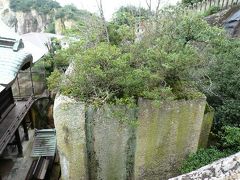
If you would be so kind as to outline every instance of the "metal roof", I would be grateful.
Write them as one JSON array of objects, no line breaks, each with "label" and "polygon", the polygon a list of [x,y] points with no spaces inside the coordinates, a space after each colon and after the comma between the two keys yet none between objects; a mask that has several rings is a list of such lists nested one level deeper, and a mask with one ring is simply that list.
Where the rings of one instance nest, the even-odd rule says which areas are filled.
[{"label": "metal roof", "polygon": [[7,85],[11,85],[14,81],[18,73],[26,63],[31,63],[32,59],[32,58],[31,54],[29,54],[23,51],[24,50],[14,51],[12,48],[8,48],[0,47],[0,85],[7,86]]},{"label": "metal roof", "polygon": [[24,46],[24,50],[27,52],[31,53],[33,57],[33,63],[37,62],[40,59],[46,54],[50,51],[48,50],[47,45],[48,44],[49,46],[51,42],[51,38],[63,39],[62,38],[64,37],[59,35],[48,33],[40,33],[32,32],[30,33],[29,33],[21,35],[22,41],[23,39]]},{"label": "metal roof", "polygon": [[43,129],[41,130],[35,130],[35,133],[33,145],[31,156],[33,157],[48,156],[54,156],[56,151],[56,133],[55,129]]},{"label": "metal roof", "polygon": [[48,49],[46,45],[50,43],[51,38],[53,37],[61,39],[62,36],[46,33],[30,33],[22,35],[21,36],[17,34],[11,29],[4,24],[0,18],[0,85],[7,86],[7,85],[11,86],[17,76],[18,72],[20,71],[23,66],[30,62],[34,63],[40,59],[46,54],[48,53]]}]

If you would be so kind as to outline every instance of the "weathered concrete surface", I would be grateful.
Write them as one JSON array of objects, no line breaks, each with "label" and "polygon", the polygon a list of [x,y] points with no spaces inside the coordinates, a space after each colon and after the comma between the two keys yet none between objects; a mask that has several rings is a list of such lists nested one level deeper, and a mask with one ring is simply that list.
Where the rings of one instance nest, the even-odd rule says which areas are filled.
[{"label": "weathered concrete surface", "polygon": [[236,153],[238,154],[235,154],[226,158],[221,159],[213,163],[203,167],[195,171],[170,179],[171,180],[194,180],[199,179],[210,180],[239,180],[240,178],[240,153]]},{"label": "weathered concrete surface", "polygon": [[183,101],[174,101],[157,104],[153,101],[141,99],[139,101],[139,115],[138,120],[139,125],[137,131],[135,162],[135,179],[140,179],[163,180],[174,176],[182,161],[188,154],[197,150],[206,103],[206,98],[201,98],[197,100]]},{"label": "weathered concrete surface", "polygon": [[110,105],[105,105],[97,109],[89,107],[86,114],[87,145],[88,153],[88,157],[89,179],[98,180],[123,180],[130,179],[133,175],[133,167],[135,147],[135,138],[134,127],[128,124],[129,122],[136,121],[136,111],[137,110],[125,107],[118,107]]},{"label": "weathered concrete surface", "polygon": [[74,100],[69,98],[61,95],[56,97],[54,107],[54,121],[56,130],[57,140],[57,145],[60,158],[62,177],[61,175],[62,180],[84,180],[88,179],[87,175],[86,162],[87,157],[86,156],[86,147],[85,124],[85,113],[84,106],[82,103],[74,101]]},{"label": "weathered concrete surface", "polygon": [[[212,107],[206,106],[205,112],[202,125],[201,131],[200,135],[198,148],[206,148],[208,144],[208,140],[212,125],[214,116],[214,109]],[[207,112],[206,110],[207,108]]]}]

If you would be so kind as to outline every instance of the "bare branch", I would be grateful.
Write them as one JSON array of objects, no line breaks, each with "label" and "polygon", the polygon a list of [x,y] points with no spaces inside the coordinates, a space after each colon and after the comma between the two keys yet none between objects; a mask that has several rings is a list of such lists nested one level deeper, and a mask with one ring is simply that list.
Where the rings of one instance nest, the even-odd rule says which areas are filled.
[{"label": "bare branch", "polygon": [[102,0],[99,0],[99,3],[98,0],[96,0],[97,5],[99,10],[101,19],[102,19],[103,25],[104,30],[106,35],[106,39],[108,43],[110,42],[109,37],[109,35],[106,22],[104,15],[102,4]]},{"label": "bare branch", "polygon": [[152,2],[153,1],[149,0],[150,1],[146,0],[146,3],[148,7],[149,11],[150,12],[151,12],[152,6]]},{"label": "bare branch", "polygon": [[161,1],[162,0],[158,0],[156,8],[156,13],[158,13],[160,7]]}]

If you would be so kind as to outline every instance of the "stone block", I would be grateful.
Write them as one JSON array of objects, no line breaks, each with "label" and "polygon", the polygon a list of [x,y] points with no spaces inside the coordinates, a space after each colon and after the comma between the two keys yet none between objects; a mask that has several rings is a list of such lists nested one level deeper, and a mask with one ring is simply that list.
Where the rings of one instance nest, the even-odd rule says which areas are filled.
[{"label": "stone block", "polygon": [[60,95],[56,97],[54,107],[54,121],[56,130],[57,140],[57,145],[60,158],[61,169],[62,177],[61,175],[62,180],[85,180],[88,178],[87,173],[87,168],[86,163],[87,159],[86,154],[86,147],[85,124],[85,107],[83,103],[79,102],[65,96]]},{"label": "stone block", "polygon": [[185,101],[185,100],[156,103],[154,101],[142,99],[139,100],[139,107],[138,126],[136,134],[136,143],[135,166],[135,179],[139,179],[164,180],[177,174],[177,171],[180,166],[182,161],[188,154],[196,151],[198,147],[198,143],[200,135],[206,102],[206,98],[201,98],[196,100],[191,100]]},{"label": "stone block", "polygon": [[129,123],[136,120],[136,110],[124,106],[120,107],[115,106],[111,105],[105,105],[99,108],[93,108],[89,107],[86,113],[86,122],[87,126],[86,130],[87,134],[88,163],[89,175],[89,179],[104,180],[123,180],[130,179],[133,175],[133,167],[135,147],[135,127]]}]

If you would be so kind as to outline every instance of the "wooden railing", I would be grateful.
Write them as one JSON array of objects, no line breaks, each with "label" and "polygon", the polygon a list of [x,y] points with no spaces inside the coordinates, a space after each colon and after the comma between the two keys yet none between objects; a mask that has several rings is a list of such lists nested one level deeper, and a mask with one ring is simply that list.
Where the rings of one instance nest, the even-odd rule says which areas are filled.
[{"label": "wooden railing", "polygon": [[201,2],[195,3],[191,5],[189,5],[186,7],[184,7],[188,10],[193,10],[201,12],[203,12],[207,10],[211,7],[218,7],[222,9],[225,9],[234,5],[236,5],[240,4],[240,0],[204,0]]}]

